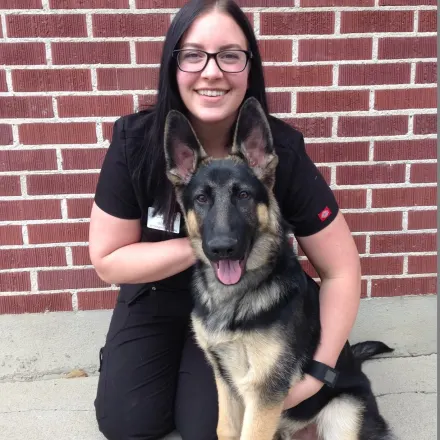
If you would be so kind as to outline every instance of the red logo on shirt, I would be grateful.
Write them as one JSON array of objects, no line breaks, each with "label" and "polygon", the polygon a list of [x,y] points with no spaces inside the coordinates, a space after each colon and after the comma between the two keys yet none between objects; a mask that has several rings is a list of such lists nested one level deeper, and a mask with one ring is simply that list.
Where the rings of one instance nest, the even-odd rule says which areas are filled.
[{"label": "red logo on shirt", "polygon": [[318,216],[319,217],[321,221],[325,221],[331,214],[331,210],[327,207],[325,207],[324,210],[319,213]]}]

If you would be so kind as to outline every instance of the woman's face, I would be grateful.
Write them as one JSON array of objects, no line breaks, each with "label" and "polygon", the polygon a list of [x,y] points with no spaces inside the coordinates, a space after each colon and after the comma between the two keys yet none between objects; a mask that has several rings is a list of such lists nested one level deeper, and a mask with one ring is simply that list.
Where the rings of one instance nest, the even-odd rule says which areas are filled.
[{"label": "woman's face", "polygon": [[[244,70],[238,73],[226,73],[219,69],[214,58],[211,58],[205,68],[200,72],[185,72],[177,68],[177,81],[179,92],[184,104],[195,119],[202,123],[215,123],[235,119],[237,111],[243,101],[248,85],[249,62]],[[236,49],[247,50],[247,42],[244,34],[238,25],[230,16],[223,12],[215,10],[200,16],[195,20],[184,36],[180,49],[200,49],[211,53],[220,51],[224,49]],[[198,66],[203,66],[203,55],[190,51],[180,54],[179,61],[182,67],[186,66],[185,70],[196,70]],[[239,52],[225,52],[221,61],[227,70],[236,70],[243,62],[245,55]]]}]

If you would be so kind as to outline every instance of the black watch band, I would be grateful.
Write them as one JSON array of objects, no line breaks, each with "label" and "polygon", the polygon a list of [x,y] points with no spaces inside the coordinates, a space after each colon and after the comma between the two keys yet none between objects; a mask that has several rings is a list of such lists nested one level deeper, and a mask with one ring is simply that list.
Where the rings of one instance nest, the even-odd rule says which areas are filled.
[{"label": "black watch band", "polygon": [[314,377],[327,385],[333,389],[336,385],[338,379],[339,372],[333,368],[332,368],[327,365],[313,359],[309,364],[305,372],[306,373]]}]

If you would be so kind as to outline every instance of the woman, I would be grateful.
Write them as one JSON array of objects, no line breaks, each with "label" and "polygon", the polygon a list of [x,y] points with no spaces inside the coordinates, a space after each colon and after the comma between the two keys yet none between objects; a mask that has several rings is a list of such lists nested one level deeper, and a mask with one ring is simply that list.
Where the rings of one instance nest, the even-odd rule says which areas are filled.
[{"label": "woman", "polygon": [[[216,390],[211,370],[193,339],[189,327],[191,304],[189,285],[194,258],[171,187],[165,175],[163,136],[165,117],[170,109],[178,109],[188,116],[205,150],[213,157],[221,157],[227,154],[238,109],[245,98],[253,95],[267,111],[262,63],[253,30],[243,13],[233,1],[193,0],[180,10],[174,19],[167,34],[163,50],[157,104],[154,109],[123,117],[116,121],[111,144],[102,167],[91,216],[89,244],[91,260],[99,276],[106,282],[119,284],[121,288],[101,355],[100,377],[95,405],[99,428],[108,439],[159,439],[174,429],[178,430],[184,440],[216,440],[217,408]],[[357,249],[332,193],[305,151],[303,135],[276,118],[270,117],[275,145],[280,156],[274,192],[286,220],[292,224],[298,242],[320,275],[321,280],[321,299],[322,341],[314,359],[333,367],[354,323],[360,299],[360,267]],[[317,393],[324,383],[307,374],[304,380],[293,387],[285,403],[286,409]]]}]

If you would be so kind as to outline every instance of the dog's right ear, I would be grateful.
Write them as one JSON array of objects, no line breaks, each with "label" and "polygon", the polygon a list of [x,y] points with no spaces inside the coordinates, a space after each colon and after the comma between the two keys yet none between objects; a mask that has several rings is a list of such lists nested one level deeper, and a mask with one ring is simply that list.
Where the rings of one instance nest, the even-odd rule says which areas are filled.
[{"label": "dog's right ear", "polygon": [[188,183],[192,176],[200,159],[206,155],[200,144],[190,123],[186,117],[181,113],[175,110],[172,110],[168,113],[165,124],[164,143],[166,163],[166,172],[168,177],[174,185],[180,186]]}]

